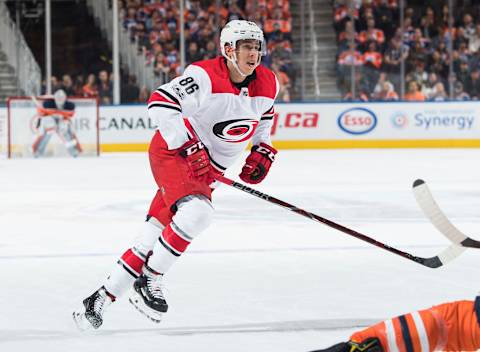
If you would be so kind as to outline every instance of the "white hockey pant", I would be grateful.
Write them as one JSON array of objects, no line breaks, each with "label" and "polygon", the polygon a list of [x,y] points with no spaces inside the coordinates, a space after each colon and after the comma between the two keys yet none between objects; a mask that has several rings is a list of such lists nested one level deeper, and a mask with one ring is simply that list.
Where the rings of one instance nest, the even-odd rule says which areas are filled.
[{"label": "white hockey pant", "polygon": [[166,273],[173,264],[178,258],[187,248],[194,238],[206,229],[212,221],[214,209],[209,199],[201,195],[183,197],[177,204],[178,209],[171,222],[165,228],[154,245],[152,254],[148,262],[149,267],[160,273]]}]

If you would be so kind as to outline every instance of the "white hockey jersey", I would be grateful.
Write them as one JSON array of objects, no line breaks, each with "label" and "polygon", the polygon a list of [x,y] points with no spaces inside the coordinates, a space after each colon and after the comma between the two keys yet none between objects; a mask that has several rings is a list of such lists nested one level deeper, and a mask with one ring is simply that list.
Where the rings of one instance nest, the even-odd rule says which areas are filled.
[{"label": "white hockey jersey", "polygon": [[183,145],[192,135],[192,129],[206,147],[213,166],[221,171],[232,165],[251,139],[254,146],[262,142],[271,145],[270,135],[274,114],[273,104],[279,89],[279,84],[273,72],[264,66],[258,66],[253,74],[247,77],[245,82],[239,87],[230,80],[226,61],[222,56],[217,58],[194,63],[188,66],[183,75],[159,87],[151,96],[148,102],[148,110],[149,116],[156,124],[158,130],[167,144],[169,149],[176,149]]}]

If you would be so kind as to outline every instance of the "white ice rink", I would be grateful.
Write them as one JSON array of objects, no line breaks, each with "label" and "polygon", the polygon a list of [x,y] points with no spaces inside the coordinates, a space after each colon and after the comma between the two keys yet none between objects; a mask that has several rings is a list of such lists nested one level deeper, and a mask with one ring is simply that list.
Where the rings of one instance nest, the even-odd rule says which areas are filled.
[{"label": "white ice rink", "polygon": [[[156,188],[151,178],[146,153],[104,155],[99,158],[27,160],[0,160],[0,351],[98,352],[149,351],[204,351],[261,352],[306,351],[326,347],[346,339],[359,327],[392,316],[456,299],[472,299],[480,289],[479,274],[480,250],[469,250],[446,267],[429,269],[239,191],[225,186],[213,193],[216,213],[213,225],[195,241],[166,277],[167,294],[170,310],[161,324],[155,325],[137,312],[124,297],[110,307],[101,330],[89,333],[77,332],[70,313],[101,284],[109,271],[137,233]],[[422,215],[411,192],[411,184],[415,178],[425,178],[442,209],[460,229],[476,239],[480,239],[480,149],[411,149],[407,150],[343,150],[281,151],[266,181],[258,189],[418,256],[434,256],[447,246],[447,242]],[[227,175],[235,179],[240,167],[239,163]]]}]

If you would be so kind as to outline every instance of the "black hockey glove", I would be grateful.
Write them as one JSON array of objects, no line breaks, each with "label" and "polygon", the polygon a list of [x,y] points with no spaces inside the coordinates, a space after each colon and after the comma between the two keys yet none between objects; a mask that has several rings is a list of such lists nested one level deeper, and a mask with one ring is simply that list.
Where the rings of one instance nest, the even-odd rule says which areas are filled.
[{"label": "black hockey glove", "polygon": [[368,339],[359,343],[357,342],[349,341],[348,343],[349,347],[348,352],[383,352],[383,349],[381,345],[379,340],[376,338],[368,338]]},{"label": "black hockey glove", "polygon": [[349,343],[345,342],[340,343],[336,344],[335,345],[325,349],[320,350],[310,351],[311,352],[349,352]]},{"label": "black hockey glove", "polygon": [[378,339],[376,338],[368,338],[368,339],[360,343],[352,341],[339,343],[326,349],[320,350],[310,351],[313,352],[383,352],[383,349]]}]

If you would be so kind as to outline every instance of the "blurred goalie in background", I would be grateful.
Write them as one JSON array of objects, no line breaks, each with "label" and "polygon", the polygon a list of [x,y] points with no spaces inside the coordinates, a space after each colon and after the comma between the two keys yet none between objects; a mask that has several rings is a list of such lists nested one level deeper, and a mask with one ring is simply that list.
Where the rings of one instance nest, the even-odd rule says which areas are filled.
[{"label": "blurred goalie in background", "polygon": [[480,295],[474,301],[468,300],[446,303],[427,309],[406,314],[384,321],[353,334],[348,342],[343,342],[326,349],[314,351],[312,352],[391,352],[395,351],[404,352],[456,351],[477,351],[480,347]]},{"label": "blurred goalie in background", "polygon": [[62,141],[70,155],[76,158],[82,151],[81,146],[73,130],[72,121],[75,111],[75,104],[67,100],[66,94],[61,88],[54,93],[53,98],[47,99],[41,104],[36,102],[37,106],[38,118],[35,127],[38,135],[32,146],[32,152],[35,158],[42,157],[53,134],[57,134]]}]

